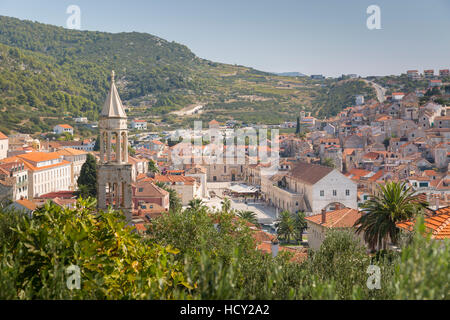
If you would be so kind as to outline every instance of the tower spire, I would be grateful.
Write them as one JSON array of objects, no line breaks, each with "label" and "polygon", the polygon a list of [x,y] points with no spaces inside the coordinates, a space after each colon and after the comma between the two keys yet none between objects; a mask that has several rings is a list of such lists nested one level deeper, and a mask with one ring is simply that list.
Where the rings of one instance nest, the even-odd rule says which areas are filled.
[{"label": "tower spire", "polygon": [[116,87],[115,82],[115,72],[113,69],[111,76],[111,86],[110,91],[106,99],[101,113],[101,117],[110,118],[127,118],[126,114],[123,108],[123,106]]}]

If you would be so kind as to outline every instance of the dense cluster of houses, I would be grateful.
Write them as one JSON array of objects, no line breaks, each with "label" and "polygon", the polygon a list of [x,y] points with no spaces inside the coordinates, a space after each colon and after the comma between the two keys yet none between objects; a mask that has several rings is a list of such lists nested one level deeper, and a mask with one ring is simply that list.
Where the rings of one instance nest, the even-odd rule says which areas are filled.
[{"label": "dense cluster of houses", "polygon": [[[303,113],[299,115],[299,122],[304,134],[285,134],[270,137],[265,144],[258,146],[218,144],[217,140],[227,136],[236,139],[245,131],[234,130],[229,122],[222,125],[214,119],[204,130],[177,130],[163,134],[147,132],[146,121],[133,119],[131,127],[138,130],[131,142],[135,151],[132,156],[127,154],[127,163],[132,165],[133,221],[141,230],[145,223],[169,210],[169,188],[177,192],[184,207],[193,199],[208,199],[213,196],[208,187],[215,183],[245,183],[257,191],[254,196],[278,211],[305,212],[310,230],[309,239],[311,247],[319,247],[328,228],[351,228],[361,215],[360,207],[369,197],[377,192],[378,185],[390,181],[403,181],[430,203],[430,208],[437,214],[450,205],[449,159],[450,155],[450,108],[432,100],[423,104],[416,92],[405,93],[395,93],[384,103],[358,97],[354,106],[348,107],[332,119],[320,120]],[[94,150],[95,140],[52,141],[35,139],[23,134],[7,136],[0,132],[0,200],[10,200],[15,207],[31,212],[45,201],[51,200],[62,206],[74,205],[78,176],[89,152],[100,161],[100,154]],[[55,125],[54,133],[74,135],[74,129],[69,125]],[[281,127],[294,127],[298,122],[286,122]],[[195,139],[200,139],[201,144],[192,144]],[[180,142],[180,137],[190,137]],[[116,142],[111,139],[112,149]],[[260,125],[256,129],[269,127]],[[211,135],[211,129],[218,134]]]}]

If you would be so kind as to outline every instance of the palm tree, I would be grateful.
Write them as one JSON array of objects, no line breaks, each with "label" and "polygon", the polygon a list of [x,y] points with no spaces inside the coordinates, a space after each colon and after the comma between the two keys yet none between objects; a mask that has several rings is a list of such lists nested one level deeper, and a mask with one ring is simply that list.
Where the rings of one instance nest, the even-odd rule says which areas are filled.
[{"label": "palm tree", "polygon": [[148,163],[148,171],[154,173],[160,173],[160,170],[157,166],[155,161],[151,159],[150,160]]},{"label": "palm tree", "polygon": [[259,224],[258,223],[257,216],[254,212],[250,211],[241,210],[237,212],[237,216],[244,220],[245,220],[255,225]]},{"label": "palm tree", "polygon": [[230,212],[231,208],[231,202],[229,198],[225,197],[223,200],[222,202],[221,200],[222,210],[224,212]]},{"label": "palm tree", "polygon": [[421,212],[423,208],[427,207],[428,203],[418,201],[411,188],[407,188],[405,183],[389,182],[384,186],[379,185],[379,191],[377,195],[373,196],[362,206],[364,213],[355,223],[356,231],[359,234],[364,232],[364,239],[369,245],[371,249],[381,246],[384,248],[385,244],[389,239],[393,244],[397,244],[400,232],[396,225],[397,222],[408,220]]},{"label": "palm tree", "polygon": [[198,198],[194,198],[196,199],[190,200],[188,206],[189,204],[189,209],[193,211],[199,211],[205,207],[202,200]]},{"label": "palm tree", "polygon": [[294,220],[290,212],[286,211],[284,211],[280,213],[280,218],[279,222],[276,223],[277,230],[277,234],[282,237],[285,241],[290,242],[291,236],[295,236],[295,225]]},{"label": "palm tree", "polygon": [[180,212],[182,208],[182,203],[180,198],[177,192],[173,189],[161,182],[157,182],[156,185],[157,186],[169,192],[169,210],[175,213]]}]

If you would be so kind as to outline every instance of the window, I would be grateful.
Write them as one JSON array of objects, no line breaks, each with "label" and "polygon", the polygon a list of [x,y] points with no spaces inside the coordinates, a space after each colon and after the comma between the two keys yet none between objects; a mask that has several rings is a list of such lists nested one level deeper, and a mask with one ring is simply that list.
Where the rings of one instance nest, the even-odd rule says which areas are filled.
[{"label": "window", "polygon": [[323,197],[324,195],[324,190],[321,190],[320,192],[320,196]]},{"label": "window", "polygon": [[139,188],[139,191],[140,193],[144,191],[144,188]]},{"label": "window", "polygon": [[350,196],[350,191],[348,188],[346,191],[346,196]]},{"label": "window", "polygon": [[337,190],[333,190],[333,196],[337,196]]}]

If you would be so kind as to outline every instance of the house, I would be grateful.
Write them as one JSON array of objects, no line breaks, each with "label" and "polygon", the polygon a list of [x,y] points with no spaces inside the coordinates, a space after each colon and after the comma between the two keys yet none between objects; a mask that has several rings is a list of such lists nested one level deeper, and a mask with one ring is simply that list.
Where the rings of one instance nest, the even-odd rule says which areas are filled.
[{"label": "house", "polygon": [[431,70],[424,70],[424,74],[425,78],[433,78],[434,76],[434,70],[430,69]]},{"label": "house", "polygon": [[333,125],[329,123],[327,123],[324,128],[324,132],[325,130],[329,135],[334,136],[336,132],[336,127]]},{"label": "house", "polygon": [[[328,212],[324,208],[321,213],[306,217],[308,228],[308,240],[309,248],[315,250],[319,249],[324,239],[326,238],[328,230],[333,229],[345,229],[355,231],[354,224],[362,215],[358,210],[351,208],[346,208],[336,207],[336,209]],[[363,238],[355,233],[355,237],[364,244]]]},{"label": "house", "polygon": [[81,123],[86,124],[88,123],[88,119],[85,117],[77,117],[79,118],[74,118],[75,123]]},{"label": "house", "polygon": [[132,165],[132,181],[136,181],[138,175],[142,174],[146,174],[148,171],[148,160],[145,158],[140,158],[136,157],[128,156],[128,163]]},{"label": "house", "polygon": [[351,135],[345,138],[343,146],[345,148],[354,148],[352,149],[364,148],[365,146],[365,139],[361,136],[357,134],[353,134],[355,135]]},{"label": "house", "polygon": [[434,121],[434,126],[438,128],[450,128],[450,115],[445,115],[447,116],[440,116],[435,118]]},{"label": "house", "polygon": [[442,85],[442,80],[432,79],[431,81],[430,79],[429,86],[430,87],[441,87]]},{"label": "house", "polygon": [[401,92],[393,92],[392,95],[392,99],[396,101],[398,101],[402,100],[405,95],[405,93]]},{"label": "house", "polygon": [[316,214],[326,207],[333,204],[339,203],[351,208],[357,208],[357,184],[346,177],[336,169],[319,165],[307,163],[302,161],[293,164],[291,169],[286,172],[280,172],[270,177],[262,177],[261,191],[266,202],[280,210],[286,210],[292,212],[300,211],[305,211],[307,215]]},{"label": "house", "polygon": [[[431,239],[438,240],[450,239],[450,207],[448,206],[433,211],[432,214],[424,218],[424,222],[426,230],[426,232],[430,234]],[[413,220],[397,223],[397,227],[407,232],[413,232],[416,221],[414,218]]]},{"label": "house", "polygon": [[0,133],[0,160],[6,158],[8,153],[9,144],[9,140],[8,137],[1,132]]},{"label": "house", "polygon": [[364,103],[364,95],[356,95],[355,98],[355,104],[359,106],[359,105],[363,105]]},{"label": "house", "polygon": [[185,174],[186,177],[191,177],[197,180],[197,183],[199,187],[197,190],[198,190],[196,197],[200,198],[204,198],[208,197],[207,180],[207,171],[205,168],[198,165],[195,165],[195,166],[187,170]]},{"label": "house", "polygon": [[61,134],[68,133],[71,135],[73,135],[74,131],[73,127],[67,124],[58,124],[60,125],[56,125],[53,130],[55,134]]},{"label": "house", "polygon": [[450,73],[449,69],[443,69],[439,70],[439,76],[442,77],[449,77],[450,75]]},{"label": "house", "polygon": [[[165,210],[169,210],[169,192],[157,186],[146,178],[137,182],[133,187],[133,202],[134,208],[139,209],[142,204],[155,204],[161,207]],[[149,205],[146,206],[150,207]]]},{"label": "house", "polygon": [[28,198],[28,171],[23,161],[17,159],[17,161],[4,163],[0,163],[0,201],[5,199],[13,201],[21,199]]},{"label": "house", "polygon": [[417,79],[420,77],[419,74],[418,70],[408,70],[407,73],[408,78],[416,80]]},{"label": "house", "polygon": [[26,199],[21,199],[15,201],[10,205],[6,208],[9,209],[14,210],[23,213],[27,214],[31,216],[36,209],[38,209],[38,205],[33,201]]},{"label": "house", "polygon": [[141,130],[147,130],[147,121],[138,119],[133,119],[131,122],[131,127],[132,129]]},{"label": "house", "polygon": [[199,193],[200,186],[195,178],[193,177],[177,175],[156,175],[152,178],[147,178],[141,181],[149,181],[155,183],[162,183],[168,187],[176,191],[181,201],[183,206],[187,206],[191,200],[193,200]]},{"label": "house", "polygon": [[70,190],[77,190],[78,185],[77,184],[78,179],[80,175],[83,164],[86,162],[87,156],[87,152],[70,148],[65,148],[55,152],[55,154],[61,155],[63,159],[71,163],[71,181]]},{"label": "house", "polygon": [[19,160],[23,161],[28,171],[28,199],[32,199],[46,193],[65,190],[70,190],[72,182],[71,177],[71,162],[64,160],[60,154],[56,153],[34,152],[22,154],[13,157],[3,159],[3,162],[15,162]]}]

